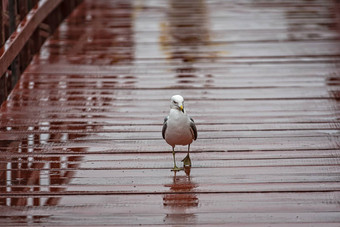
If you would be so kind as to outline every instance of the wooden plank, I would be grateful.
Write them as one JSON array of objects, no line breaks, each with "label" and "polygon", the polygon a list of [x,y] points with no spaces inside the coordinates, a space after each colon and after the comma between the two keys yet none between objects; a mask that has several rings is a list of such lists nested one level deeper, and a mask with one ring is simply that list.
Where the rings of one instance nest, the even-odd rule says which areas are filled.
[{"label": "wooden plank", "polygon": [[[134,95],[142,98],[161,98],[165,101],[168,101],[169,94],[186,93],[189,100],[197,99],[198,95],[202,95],[202,93],[209,93],[200,98],[205,99],[209,97],[213,97],[213,100],[256,100],[291,99],[295,100],[298,99],[311,99],[315,100],[320,99],[333,99],[330,96],[330,91],[323,88],[314,87],[316,89],[305,88],[303,87],[299,89],[293,88],[265,88],[251,89],[247,88],[233,89],[204,89],[205,92],[200,89],[192,89],[188,88],[184,90],[177,88],[179,86],[172,86],[166,85],[166,87],[162,87],[159,89],[130,89],[132,88],[124,89],[116,89],[113,91],[109,89],[105,91],[96,93],[97,90],[88,90],[88,92],[82,92],[73,94],[71,89],[71,95],[65,96],[71,99],[80,100],[87,96],[96,95],[101,99],[109,101],[113,94],[122,95],[128,91]],[[47,95],[43,92],[36,91],[36,95],[34,101],[45,100]],[[22,94],[19,90],[18,94],[14,94],[12,99],[17,99],[21,97],[26,100],[28,95]],[[51,92],[48,97],[53,100],[58,100],[60,96]],[[169,88],[169,90],[161,90]]]},{"label": "wooden plank", "polygon": [[[159,60],[155,59],[146,59],[132,68],[122,65],[98,65],[72,64],[65,65],[61,63],[57,63],[48,65],[43,64],[43,65],[38,64],[29,66],[30,68],[30,73],[64,75],[66,74],[77,75],[81,74],[94,76],[99,75],[113,75],[128,74],[130,75],[134,73],[143,75],[147,74],[152,75],[158,75],[161,73],[176,73],[176,74],[192,72],[197,74],[202,73],[210,74],[215,73],[231,75],[267,75],[279,77],[285,75],[323,75],[329,77],[333,74],[336,78],[338,67],[331,62],[325,63],[318,63],[312,62],[309,64],[300,60],[292,58],[292,62],[287,62],[283,61],[282,64],[271,64],[270,61],[259,64],[254,64],[250,65],[251,62],[246,61],[242,64],[235,64],[227,65],[228,62],[222,58],[214,64],[212,64],[207,60],[198,61],[200,67],[191,67],[182,69],[176,65],[176,60],[174,63],[165,65],[159,64]],[[158,64],[156,65],[152,65],[153,60]],[[165,62],[162,58],[160,62]]]},{"label": "wooden plank", "polygon": [[[196,142],[192,147],[195,151],[221,151],[228,152],[243,151],[284,151],[307,150],[310,148],[323,150],[324,149],[338,150],[338,142],[339,138],[338,136],[328,137],[295,137],[294,136],[281,138],[277,137],[271,138],[268,142],[268,138],[220,138],[202,139]],[[85,152],[104,152],[102,153],[109,152],[155,152],[172,150],[160,139],[155,140],[147,139],[136,140],[132,139],[118,140],[114,140],[107,138],[91,140],[87,141],[86,138],[73,141],[63,141],[63,139],[55,140],[51,137],[51,143],[47,143],[49,136],[45,134],[43,138],[36,137],[37,144],[31,145],[22,145],[25,150],[29,148],[38,152],[54,153],[63,148],[66,150],[75,150],[80,147]],[[26,139],[28,138],[19,136],[15,139]],[[14,137],[4,137],[5,140],[10,140]],[[59,135],[66,139],[68,135]],[[186,150],[186,148],[179,147],[180,150]],[[208,147],[205,145],[209,143]]]},{"label": "wooden plank", "polygon": [[[331,212],[335,207],[331,197],[335,198],[339,195],[328,193],[324,196],[317,193],[308,193],[309,198],[303,195],[291,193],[286,196],[274,193],[269,196],[268,195],[254,194],[250,200],[247,195],[241,194],[222,195],[217,194],[203,195],[194,195],[186,199],[182,205],[182,212],[176,212],[176,205],[171,205],[171,202],[181,198],[168,195],[137,195],[120,197],[114,196],[73,196],[65,197],[58,206],[51,210],[50,206],[39,206],[34,209],[25,211],[17,210],[3,210],[3,216],[16,218],[17,222],[23,221],[22,213],[31,217],[33,223],[45,223],[47,219],[51,219],[50,223],[66,225],[73,224],[81,224],[85,222],[92,225],[103,225],[107,223],[131,225],[153,223],[165,225],[179,224],[186,225],[205,224],[224,225],[228,223],[234,226],[243,226],[238,223],[240,219],[245,220],[244,226],[262,226],[268,218],[271,222],[270,225],[277,226],[282,226],[282,220],[288,220],[298,226],[310,226],[313,222],[318,220],[326,226],[336,226],[338,221],[337,216],[338,212]],[[134,201],[144,201],[145,210],[140,209]],[[43,197],[40,202],[49,201],[52,197]],[[250,207],[257,207],[257,212],[254,214]],[[319,207],[312,205],[322,202],[323,206]],[[98,215],[102,218],[95,218],[88,214]],[[164,210],[167,214],[162,214],[159,210]],[[71,214],[76,211],[77,218]],[[196,202],[200,202],[201,206],[197,207]],[[310,213],[303,212],[306,208]],[[269,206],[261,206],[266,203]],[[203,212],[195,212],[201,209]],[[7,223],[14,223],[7,220]]]},{"label": "wooden plank", "polygon": [[[337,129],[337,125],[334,123],[290,123],[286,124],[282,123],[274,123],[276,124],[266,123],[241,124],[206,124],[198,123],[200,130],[207,132],[212,131],[226,131],[230,132],[247,131],[254,131],[254,133],[260,131],[279,131],[316,130],[320,132],[332,132]],[[101,122],[96,122],[91,125],[95,128],[87,131],[82,129],[83,124],[80,122],[70,122],[67,128],[57,122],[51,122],[50,121],[48,132],[51,134],[60,133],[86,133],[115,132],[119,133],[151,132],[159,132],[161,124],[132,124],[128,125],[122,124],[117,124]],[[7,124],[3,123],[1,130],[15,132],[18,134],[27,134],[26,129],[32,125],[28,122],[24,122],[23,124],[10,124],[7,121]],[[41,133],[46,132],[47,129],[41,128],[41,123],[32,129],[32,133]]]},{"label": "wooden plank", "polygon": [[[276,138],[284,138],[297,137],[302,139],[305,137],[313,138],[314,137],[322,138],[325,137],[340,137],[340,134],[338,130],[334,129],[335,130],[326,130],[322,131],[318,130],[302,130],[296,131],[292,130],[286,131],[219,131],[208,131],[210,132],[203,131],[200,135],[200,139],[206,140],[219,138],[220,139],[230,139],[235,138],[239,139],[246,138],[250,139],[253,138],[269,138],[267,139]],[[80,138],[76,141],[84,140],[89,141],[99,140],[102,141],[109,140],[113,140],[117,141],[122,140],[157,140],[161,139],[159,130],[161,126],[159,126],[157,131],[139,132],[141,131],[133,132],[121,132],[117,133],[117,131],[109,132],[104,132],[93,130],[90,132],[77,131],[73,132],[66,132],[61,130],[52,134],[49,130],[47,134],[46,132],[47,130],[32,131],[29,133],[25,132],[20,135],[25,136],[41,137],[45,135],[53,136],[59,138],[63,134],[68,133],[69,136],[77,136]],[[18,132],[7,132],[6,136],[0,137],[0,138],[9,138],[14,137]],[[49,141],[54,142],[59,142],[52,139],[49,139]]]}]

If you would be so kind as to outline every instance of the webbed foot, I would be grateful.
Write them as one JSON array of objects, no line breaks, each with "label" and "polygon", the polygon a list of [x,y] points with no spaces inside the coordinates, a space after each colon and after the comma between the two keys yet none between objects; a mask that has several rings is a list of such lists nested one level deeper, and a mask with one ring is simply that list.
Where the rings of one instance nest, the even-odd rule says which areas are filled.
[{"label": "webbed foot", "polygon": [[187,156],[182,160],[183,164],[183,166],[191,166],[191,160],[189,154],[187,154]]},{"label": "webbed foot", "polygon": [[184,169],[180,168],[179,168],[175,165],[173,169],[170,171],[175,171],[176,172]]}]

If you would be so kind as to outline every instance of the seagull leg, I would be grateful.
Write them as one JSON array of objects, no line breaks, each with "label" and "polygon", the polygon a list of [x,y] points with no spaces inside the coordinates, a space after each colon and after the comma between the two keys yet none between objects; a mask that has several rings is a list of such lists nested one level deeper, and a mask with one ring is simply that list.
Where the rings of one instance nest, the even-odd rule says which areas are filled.
[{"label": "seagull leg", "polygon": [[175,154],[174,147],[172,147],[173,153],[174,167],[172,170],[173,171],[180,171],[181,169],[177,167],[175,158]]},{"label": "seagull leg", "polygon": [[191,166],[191,160],[189,155],[190,149],[190,143],[188,146],[188,152],[186,157],[182,160],[183,164],[183,166]]}]

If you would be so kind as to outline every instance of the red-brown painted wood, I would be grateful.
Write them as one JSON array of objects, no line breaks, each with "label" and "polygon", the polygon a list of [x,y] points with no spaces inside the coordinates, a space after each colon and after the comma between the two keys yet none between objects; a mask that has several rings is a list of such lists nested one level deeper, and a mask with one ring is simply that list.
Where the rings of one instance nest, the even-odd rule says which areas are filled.
[{"label": "red-brown painted wood", "polygon": [[[108,225],[227,226],[340,226],[340,199],[340,106],[339,101],[340,79],[340,45],[337,3],[333,1],[241,1],[149,1],[88,0],[81,4],[44,45],[25,72],[6,102],[0,108],[0,225]],[[169,110],[169,98],[178,93],[184,96],[188,113],[196,120],[199,138],[191,146],[192,167],[176,173],[170,171],[172,166],[171,149],[161,137],[162,120]],[[176,147],[178,164],[186,154],[186,147]]]}]

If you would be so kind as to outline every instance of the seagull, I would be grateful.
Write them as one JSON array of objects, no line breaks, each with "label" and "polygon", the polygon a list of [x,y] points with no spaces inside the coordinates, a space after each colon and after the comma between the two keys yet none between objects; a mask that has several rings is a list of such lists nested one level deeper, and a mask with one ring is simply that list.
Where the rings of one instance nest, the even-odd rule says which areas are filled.
[{"label": "seagull", "polygon": [[162,131],[162,135],[165,140],[172,148],[173,157],[174,163],[174,167],[171,171],[177,171],[182,170],[176,166],[175,153],[175,146],[178,145],[184,145],[182,146],[188,145],[188,152],[186,157],[182,161],[184,166],[191,166],[191,162],[189,154],[190,149],[190,145],[193,141],[197,139],[197,130],[193,119],[187,115],[184,106],[184,98],[179,95],[174,95],[171,99],[170,108],[170,112],[168,116],[164,118],[164,121]]}]

